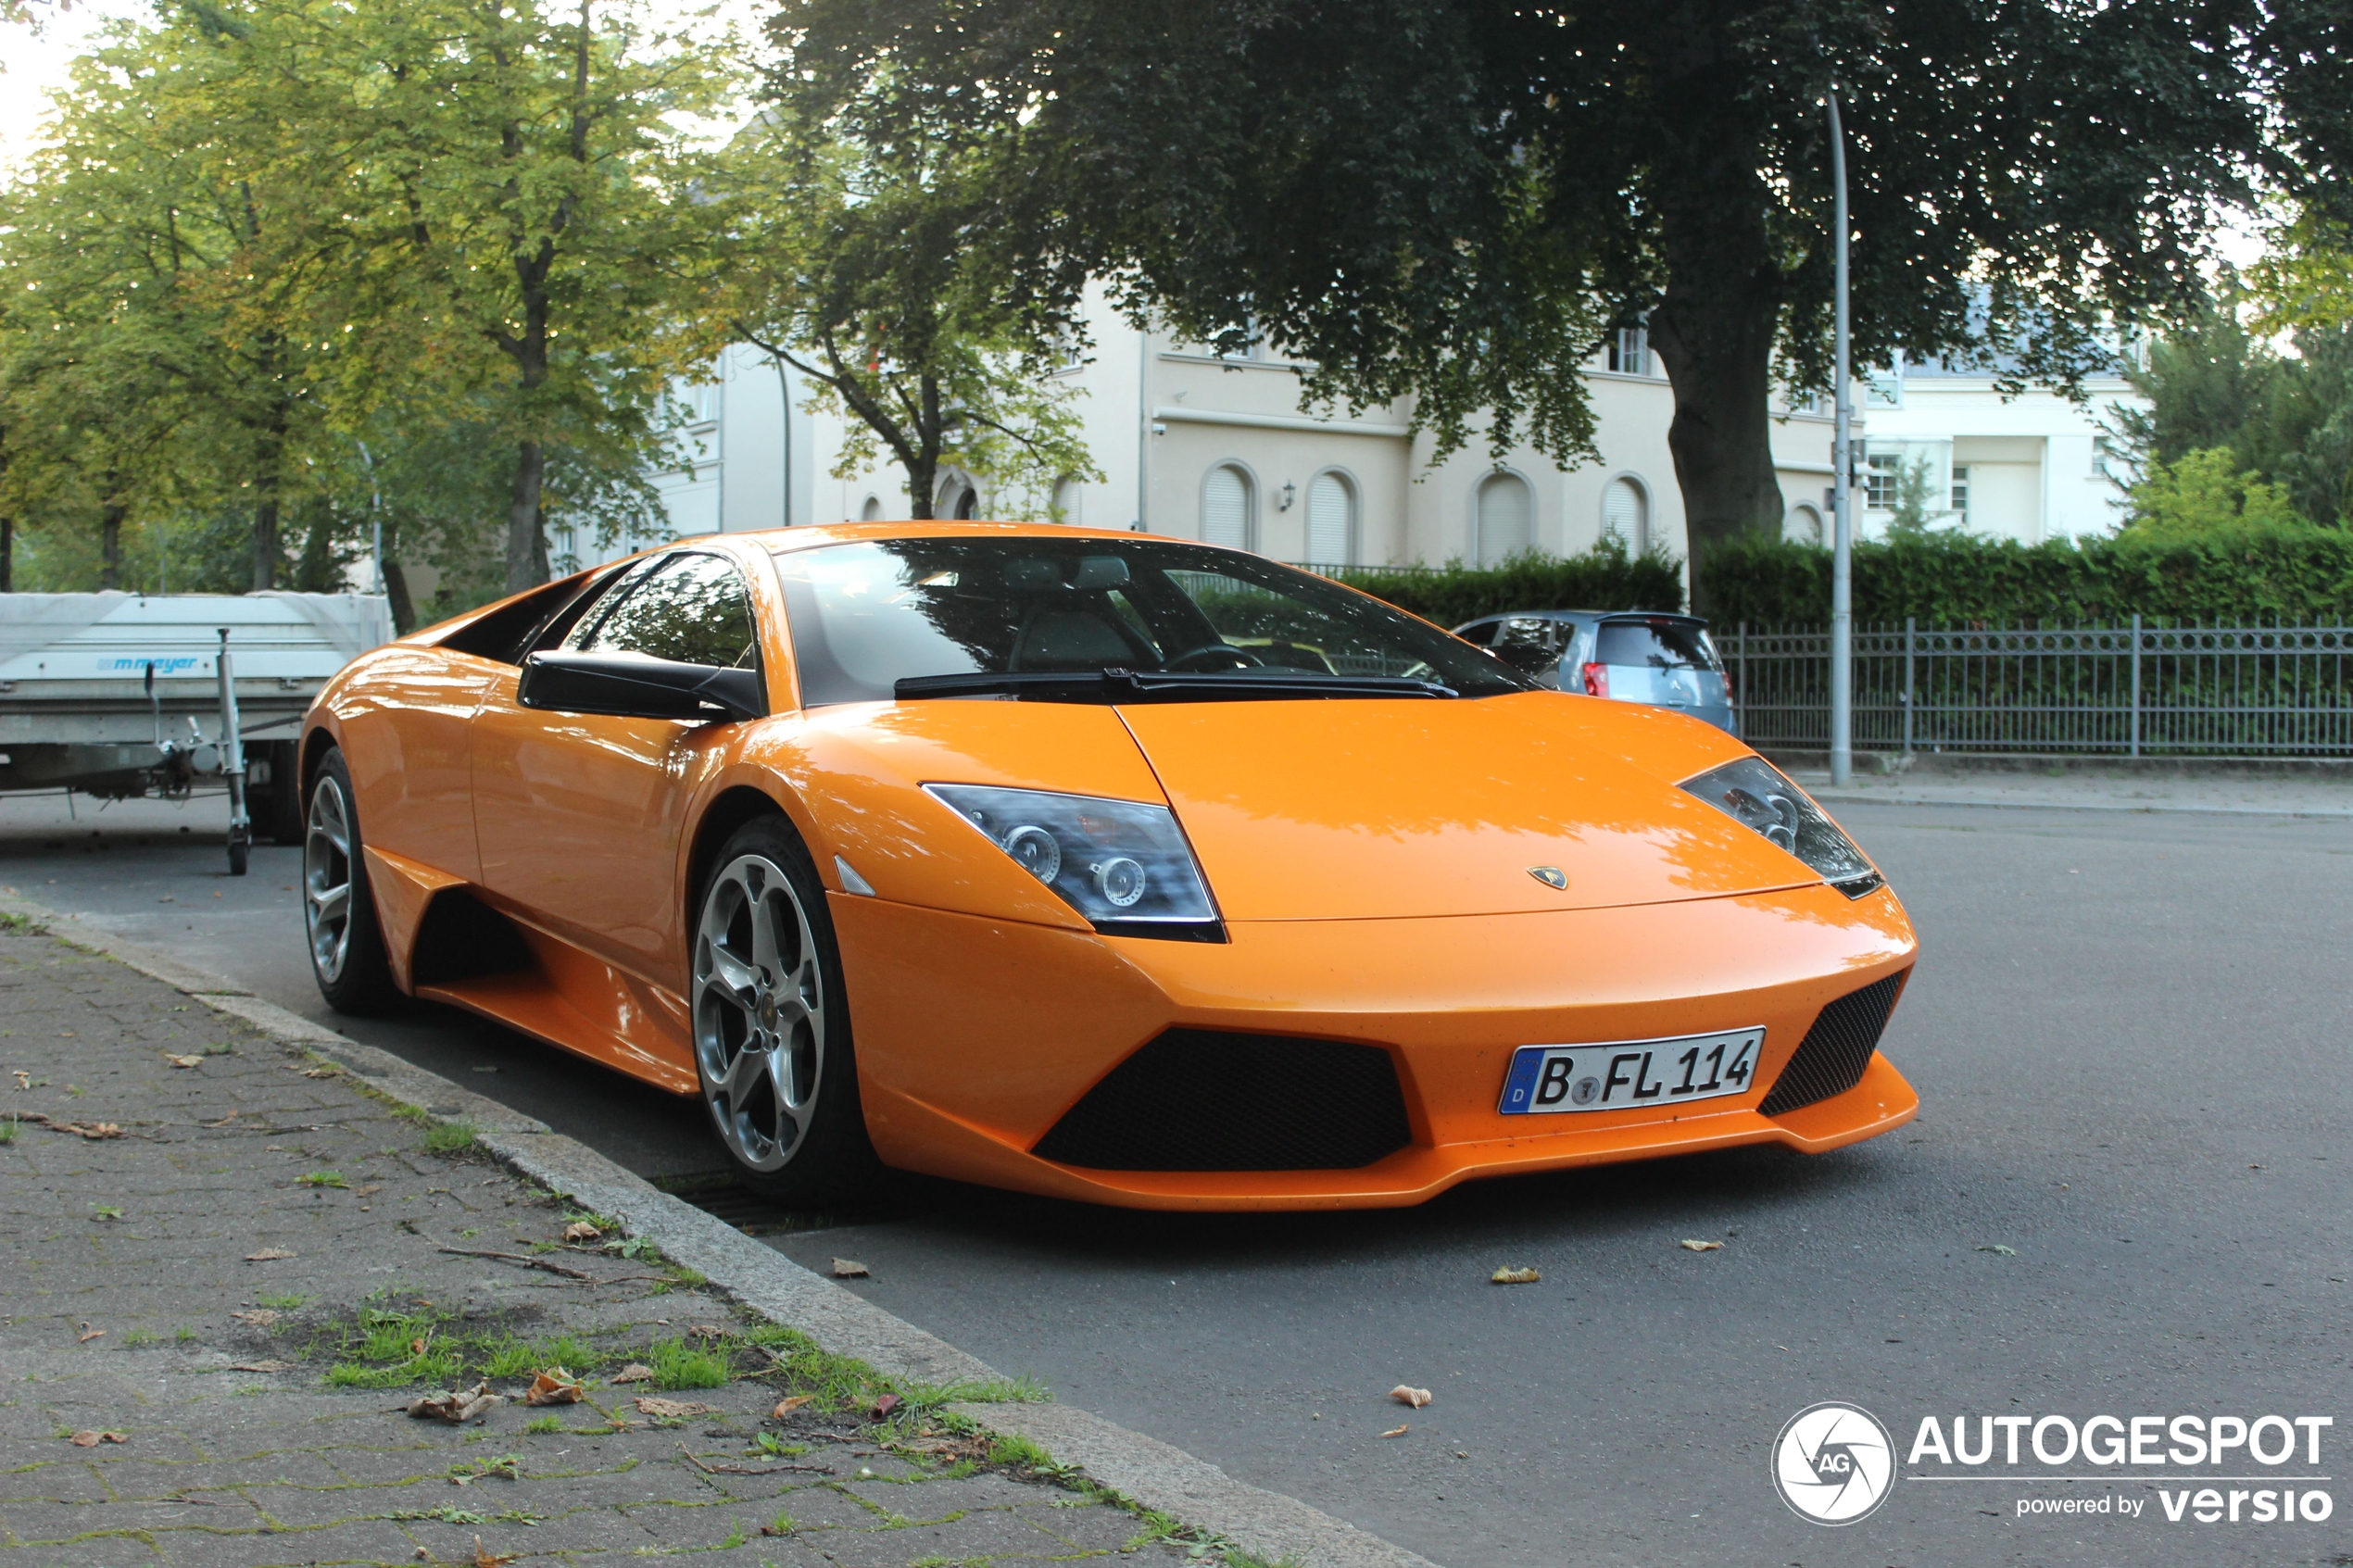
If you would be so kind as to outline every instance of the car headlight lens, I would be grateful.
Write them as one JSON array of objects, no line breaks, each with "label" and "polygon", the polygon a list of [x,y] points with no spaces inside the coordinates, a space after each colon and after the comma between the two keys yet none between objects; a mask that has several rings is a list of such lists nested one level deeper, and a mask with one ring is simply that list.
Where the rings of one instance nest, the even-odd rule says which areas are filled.
[{"label": "car headlight lens", "polygon": [[1729,814],[1798,859],[1848,897],[1859,897],[1882,884],[1883,880],[1848,836],[1801,790],[1781,772],[1761,758],[1750,757],[1718,767],[1684,782],[1680,787]]},{"label": "car headlight lens", "polygon": [[933,784],[923,787],[1004,850],[1016,862],[1097,926],[1123,933],[1133,925],[1213,926],[1218,918],[1196,861],[1171,811],[1163,806],[1099,797],[985,786]]}]

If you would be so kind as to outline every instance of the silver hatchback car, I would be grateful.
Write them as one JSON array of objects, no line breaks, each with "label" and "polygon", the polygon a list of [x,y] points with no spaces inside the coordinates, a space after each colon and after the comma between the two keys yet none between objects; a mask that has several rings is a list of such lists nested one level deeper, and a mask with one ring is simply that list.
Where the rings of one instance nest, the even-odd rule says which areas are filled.
[{"label": "silver hatchback car", "polygon": [[1688,713],[1731,733],[1739,733],[1733,700],[1724,666],[1700,617],[1663,612],[1559,609],[1483,617],[1455,628],[1455,633],[1558,689],[1612,699],[1655,704]]}]

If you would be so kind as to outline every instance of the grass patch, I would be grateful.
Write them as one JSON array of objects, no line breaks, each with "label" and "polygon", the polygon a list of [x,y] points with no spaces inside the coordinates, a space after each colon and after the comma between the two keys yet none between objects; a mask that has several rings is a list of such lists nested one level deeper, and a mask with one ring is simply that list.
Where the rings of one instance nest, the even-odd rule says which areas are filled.
[{"label": "grass patch", "polygon": [[192,1327],[182,1326],[175,1331],[174,1337],[177,1342],[184,1344],[195,1342],[200,1336]]},{"label": "grass patch", "polygon": [[728,1358],[722,1352],[691,1347],[682,1336],[653,1341],[647,1348],[644,1361],[655,1371],[654,1386],[665,1391],[724,1386],[731,1380],[732,1369]]},{"label": "grass patch", "polygon": [[1050,1453],[1041,1446],[1027,1437],[1015,1434],[996,1436],[991,1441],[988,1457],[991,1463],[1034,1469],[1052,1469],[1059,1468]]},{"label": "grass patch", "polygon": [[577,1337],[566,1332],[550,1340],[529,1342],[509,1335],[483,1348],[480,1369],[484,1376],[498,1378],[519,1377],[557,1365],[577,1373],[599,1365],[606,1357]]},{"label": "grass patch", "polygon": [[792,1534],[800,1527],[799,1522],[787,1512],[781,1511],[771,1523],[770,1529],[773,1534],[779,1537]]},{"label": "grass patch", "polygon": [[0,911],[0,930],[14,935],[40,935],[45,934],[47,928],[31,917],[12,912]]},{"label": "grass patch", "polygon": [[333,1171],[307,1173],[296,1179],[300,1185],[315,1188],[347,1189],[348,1184],[341,1173]]},{"label": "grass patch", "polygon": [[560,1434],[564,1430],[561,1419],[551,1415],[536,1418],[525,1424],[522,1429],[525,1434],[547,1435]]},{"label": "grass patch", "polygon": [[276,1295],[258,1294],[255,1298],[258,1306],[283,1311],[292,1311],[299,1310],[310,1298],[303,1295]]},{"label": "grass patch", "polygon": [[964,1382],[940,1386],[918,1385],[907,1389],[905,1397],[910,1403],[930,1408],[953,1403],[1051,1403],[1051,1392],[1036,1379],[1026,1374],[1015,1378]]},{"label": "grass patch", "polygon": [[144,1330],[133,1330],[127,1333],[122,1336],[121,1343],[127,1347],[146,1345],[156,1343],[157,1336]]},{"label": "grass patch", "polygon": [[445,1386],[457,1382],[458,1358],[447,1349],[430,1348],[425,1353],[410,1357],[396,1365],[372,1367],[355,1362],[337,1362],[330,1368],[326,1379],[329,1387],[389,1388],[424,1384]]},{"label": "grass patch", "polygon": [[733,1522],[733,1528],[728,1536],[718,1543],[716,1549],[725,1550],[738,1548],[747,1543],[748,1533],[743,1523],[739,1520]]},{"label": "grass patch", "polygon": [[20,1124],[18,1119],[14,1117],[0,1119],[0,1145],[13,1143],[18,1137]]},{"label": "grass patch", "polygon": [[120,1221],[123,1217],[123,1210],[118,1206],[92,1203],[94,1221],[105,1222]]},{"label": "grass patch", "polygon": [[428,1153],[446,1155],[459,1153],[474,1146],[478,1129],[466,1122],[437,1122],[430,1126],[425,1134],[424,1148]]}]

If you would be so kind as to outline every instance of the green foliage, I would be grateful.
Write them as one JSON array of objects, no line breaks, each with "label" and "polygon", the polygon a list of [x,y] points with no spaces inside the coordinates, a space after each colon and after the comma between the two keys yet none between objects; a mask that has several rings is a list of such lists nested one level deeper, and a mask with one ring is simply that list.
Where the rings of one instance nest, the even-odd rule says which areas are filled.
[{"label": "green foliage", "polygon": [[550,1415],[535,1418],[527,1422],[522,1429],[527,1435],[546,1435],[560,1434],[564,1430],[561,1418]]},{"label": "green foliage", "polygon": [[[2334,621],[2353,609],[2353,532],[2293,523],[2251,524],[2242,521],[2183,537],[2129,529],[2113,537],[2049,541],[2038,546],[1943,531],[1917,540],[1858,541],[1854,549],[1854,604],[1858,622],[1885,624],[1914,617],[1923,624],[2041,622],[2054,624],[2116,623],[2133,616],[2183,622]],[[1718,626],[1822,624],[1830,618],[1831,555],[1827,550],[1761,536],[1733,542],[1703,567]]]},{"label": "green foliage", "polygon": [[654,1340],[645,1351],[645,1362],[655,1372],[654,1386],[666,1391],[724,1386],[732,1377],[732,1367],[725,1352],[694,1346],[682,1336]]},{"label": "green foliage", "polygon": [[1930,533],[1933,519],[1948,515],[1944,509],[1931,509],[1930,503],[1934,489],[1931,461],[1923,455],[1903,469],[1898,477],[1894,508],[1887,529],[1892,536],[1917,537]]},{"label": "green foliage", "polygon": [[1441,626],[1450,628],[1484,615],[1528,609],[1568,608],[1680,610],[1684,602],[1679,563],[1663,554],[1629,555],[1622,542],[1607,537],[1584,555],[1556,558],[1531,552],[1486,569],[1453,563],[1438,571],[1393,571],[1366,567],[1339,574],[1340,581]]},{"label": "green foliage", "polygon": [[423,1147],[427,1152],[445,1155],[457,1153],[473,1147],[478,1132],[471,1123],[460,1121],[434,1122],[427,1130]]},{"label": "green foliage", "polygon": [[346,1189],[348,1185],[342,1173],[332,1170],[304,1173],[296,1179],[300,1185],[315,1188]]},{"label": "green foliage", "polygon": [[12,1116],[0,1120],[0,1145],[14,1143],[18,1137],[20,1124],[19,1119]]},{"label": "green foliage", "polygon": [[2289,529],[2301,522],[2284,488],[2263,482],[2257,470],[2241,470],[2233,449],[2224,446],[2192,450],[2174,462],[2156,462],[2131,493],[2132,514],[2126,525],[2127,535],[2138,539],[2192,539],[2241,526],[2253,530]]},{"label": "green foliage", "polygon": [[1028,1437],[1016,1434],[994,1436],[989,1446],[988,1458],[992,1463],[1033,1469],[1052,1469],[1057,1465],[1048,1450]]},{"label": "green foliage", "polygon": [[566,1332],[551,1340],[530,1342],[508,1335],[483,1347],[477,1361],[482,1375],[493,1378],[521,1377],[556,1367],[576,1372],[593,1369],[607,1358],[575,1336]]}]

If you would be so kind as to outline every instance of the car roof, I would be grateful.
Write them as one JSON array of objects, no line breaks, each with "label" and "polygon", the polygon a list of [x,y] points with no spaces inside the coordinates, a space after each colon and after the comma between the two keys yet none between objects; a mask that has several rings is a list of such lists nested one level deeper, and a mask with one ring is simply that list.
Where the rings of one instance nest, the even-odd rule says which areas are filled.
[{"label": "car roof", "polygon": [[1707,623],[1705,618],[1686,613],[1637,609],[1625,609],[1610,611],[1585,609],[1542,609],[1503,612],[1475,618],[1463,623],[1463,627],[1511,620],[1537,619],[1578,622],[1601,622],[1626,620],[1675,621],[1705,627]]}]

